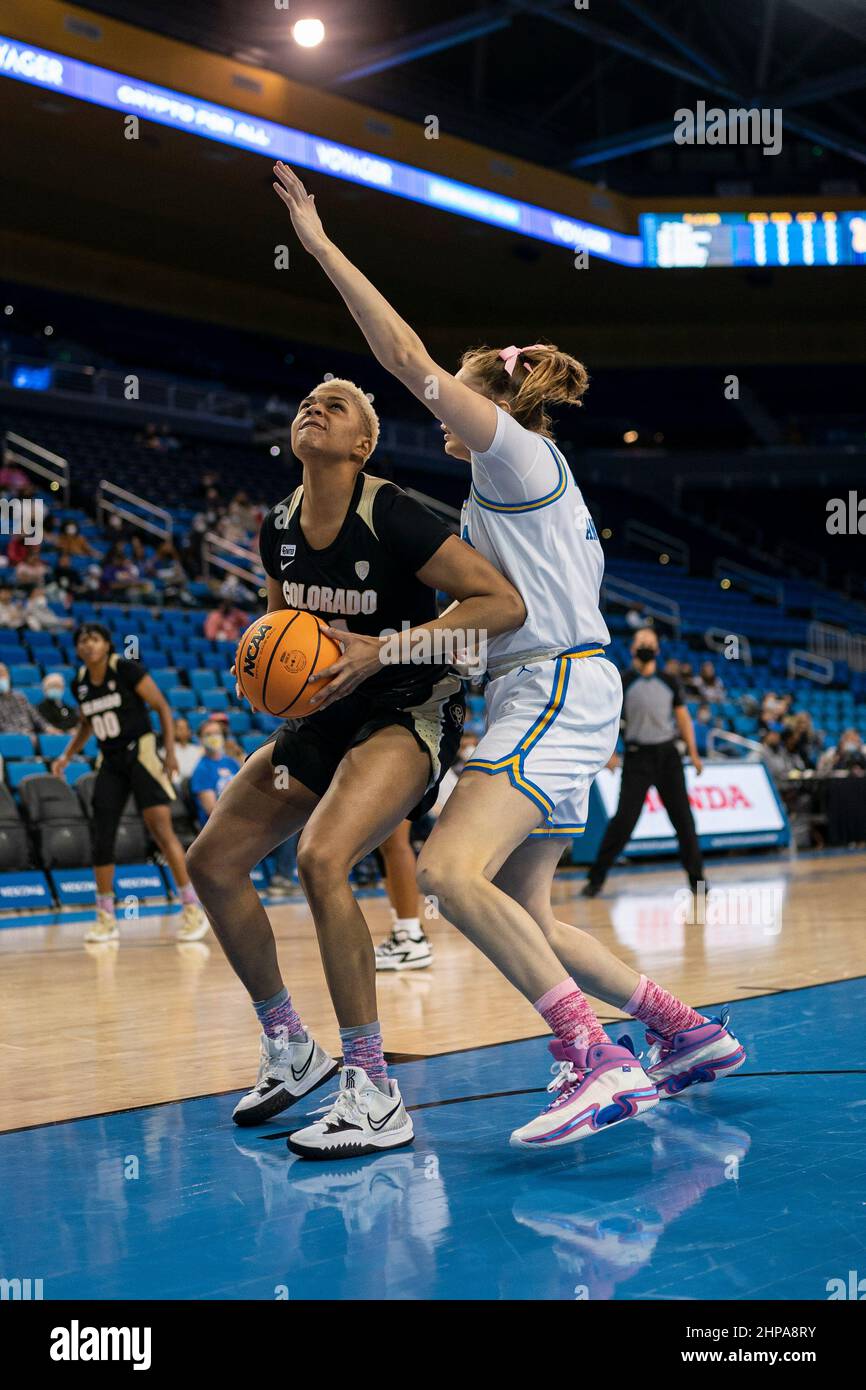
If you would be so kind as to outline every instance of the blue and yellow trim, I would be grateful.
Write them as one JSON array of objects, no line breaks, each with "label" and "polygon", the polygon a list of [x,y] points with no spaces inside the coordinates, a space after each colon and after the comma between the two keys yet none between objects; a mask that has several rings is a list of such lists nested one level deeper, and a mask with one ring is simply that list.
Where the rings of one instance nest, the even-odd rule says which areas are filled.
[{"label": "blue and yellow trim", "polygon": [[[496,760],[470,759],[465,766],[465,771],[475,770],[492,776],[505,771],[512,786],[533,801],[543,812],[548,822],[556,808],[548,796],[527,777],[524,768],[525,757],[551,728],[564,704],[567,692],[572,660],[604,654],[604,646],[598,642],[582,644],[559,655],[556,660],[552,690],[546,706],[512,752]],[[530,833],[551,833],[543,827]],[[581,828],[570,833],[583,833]],[[557,829],[554,833],[568,833]]]},{"label": "blue and yellow trim", "polygon": [[563,837],[574,838],[583,834],[586,828],[586,822],[580,824],[550,825],[543,825],[531,831],[530,835],[534,836],[553,837],[559,836]]},{"label": "blue and yellow trim", "polygon": [[569,471],[563,458],[547,439],[543,440],[550,451],[558,470],[558,479],[553,489],[546,495],[530,503],[501,503],[485,497],[479,492],[473,483],[471,487],[471,496],[481,508],[499,513],[512,514],[531,512],[550,505],[559,499],[566,490],[569,478]]}]

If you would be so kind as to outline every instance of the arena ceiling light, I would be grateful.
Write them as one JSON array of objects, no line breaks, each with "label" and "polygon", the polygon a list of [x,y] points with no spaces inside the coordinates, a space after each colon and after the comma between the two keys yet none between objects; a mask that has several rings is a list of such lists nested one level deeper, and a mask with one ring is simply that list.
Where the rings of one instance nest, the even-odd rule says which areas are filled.
[{"label": "arena ceiling light", "polygon": [[291,31],[294,40],[300,47],[311,48],[318,46],[323,40],[325,36],[325,26],[319,18],[303,18],[294,24]]}]

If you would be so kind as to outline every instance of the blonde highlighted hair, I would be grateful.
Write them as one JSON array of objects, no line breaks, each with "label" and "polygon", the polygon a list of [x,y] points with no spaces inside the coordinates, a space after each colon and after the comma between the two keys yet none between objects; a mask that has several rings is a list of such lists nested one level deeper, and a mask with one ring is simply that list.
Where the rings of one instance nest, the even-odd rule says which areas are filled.
[{"label": "blonde highlighted hair", "polygon": [[377,445],[380,429],[379,418],[369,398],[357,384],[347,379],[337,378],[330,378],[320,384],[324,387],[339,387],[346,391],[351,397],[359,409],[365,428],[370,434],[371,446],[365,462],[371,457]]},{"label": "blonde highlighted hair", "polygon": [[500,350],[485,345],[469,349],[461,356],[460,367],[493,401],[505,400],[517,422],[533,432],[552,438],[552,422],[544,406],[561,404],[580,405],[589,384],[589,375],[581,362],[549,343],[540,343],[519,352],[510,373]]}]

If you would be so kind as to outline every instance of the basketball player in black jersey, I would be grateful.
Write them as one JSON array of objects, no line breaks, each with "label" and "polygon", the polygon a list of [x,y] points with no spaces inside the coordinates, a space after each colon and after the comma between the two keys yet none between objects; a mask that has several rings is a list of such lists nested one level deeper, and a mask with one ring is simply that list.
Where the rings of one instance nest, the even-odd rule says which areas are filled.
[{"label": "basketball player in black jersey", "polygon": [[[346,1157],[409,1143],[414,1132],[395,1082],[387,1078],[376,1002],[374,950],[369,931],[349,886],[350,868],[405,820],[426,811],[459,745],[463,716],[460,682],[443,663],[382,664],[386,635],[408,627],[428,640],[448,630],[500,633],[523,623],[524,602],[506,579],[423,506],[394,485],[363,472],[377,441],[378,422],[369,400],[353,383],[333,379],[316,387],[301,403],[291,431],[292,450],[303,464],[303,483],[267,515],[260,532],[269,611],[291,606],[317,614],[337,641],[347,630],[364,636],[328,670],[314,713],[281,729],[273,741],[254,752],[221,797],[189,854],[190,874],[228,959],[249,992],[263,1029],[261,1065],[256,1086],[234,1109],[237,1124],[257,1124],[280,1112],[334,1074],[336,1063],[307,1033],[283,985],[271,926],[248,875],[256,863],[303,826],[298,848],[299,875],[315,921],[326,977],[340,1027],[344,1060],[337,1103],[321,1122],[293,1135],[289,1147],[307,1157]],[[436,618],[435,589],[444,590],[457,601],[447,617]]]},{"label": "basketball player in black jersey", "polygon": [[[84,939],[90,942],[108,942],[120,935],[114,910],[114,849],[118,822],[131,793],[154,841],[165,855],[181,895],[183,906],[179,941],[198,941],[209,928],[189,879],[183,849],[172,828],[170,807],[175,795],[169,776],[176,770],[172,716],[167,702],[142,663],[114,654],[109,630],[99,623],[86,623],[77,628],[74,639],[77,654],[82,663],[75,678],[74,691],[80,710],[79,723],[63,754],[52,765],[52,773],[62,777],[67,766],[93,734],[101,750],[92,799],[94,868],[97,894],[97,922]],[[165,758],[160,761],[148,709],[153,708],[160,719]]]}]

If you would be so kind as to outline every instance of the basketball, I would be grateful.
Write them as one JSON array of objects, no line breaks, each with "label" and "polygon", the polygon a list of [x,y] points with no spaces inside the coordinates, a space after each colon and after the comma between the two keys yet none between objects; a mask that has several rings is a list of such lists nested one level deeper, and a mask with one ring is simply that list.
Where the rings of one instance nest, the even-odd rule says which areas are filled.
[{"label": "basketball", "polygon": [[300,718],[310,713],[310,700],[325,685],[308,683],[314,674],[332,665],[341,655],[338,645],[323,631],[324,625],[312,613],[283,608],[258,618],[246,630],[238,645],[236,657],[237,681],[245,697],[256,711],[286,718]]}]

